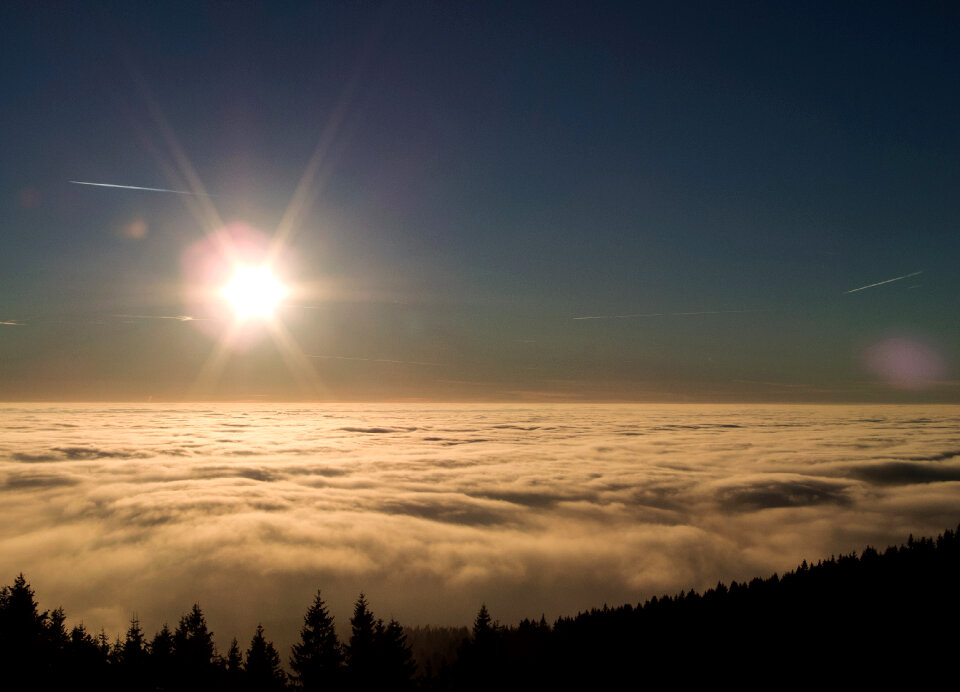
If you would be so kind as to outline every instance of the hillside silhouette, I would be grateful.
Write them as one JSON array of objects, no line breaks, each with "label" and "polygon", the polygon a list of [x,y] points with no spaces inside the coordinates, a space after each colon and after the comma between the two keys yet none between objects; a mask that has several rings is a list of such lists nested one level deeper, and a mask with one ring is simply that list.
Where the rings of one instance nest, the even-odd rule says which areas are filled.
[{"label": "hillside silhouette", "polygon": [[299,640],[284,660],[259,624],[245,649],[236,639],[220,654],[198,603],[171,629],[166,624],[149,639],[135,616],[123,637],[88,632],[81,623],[68,631],[63,608],[41,612],[33,590],[22,574],[0,590],[0,684],[6,689],[60,690],[74,687],[134,691],[187,690],[486,690],[494,688],[576,689],[600,686],[680,686],[793,687],[816,685],[918,684],[952,682],[960,607],[960,528],[933,538],[909,539],[905,545],[828,558],[781,575],[656,598],[641,604],[598,608],[548,623],[542,618],[503,627],[482,604],[469,633],[465,628],[403,628],[400,623],[376,618],[362,592],[355,603],[348,639],[342,642],[319,590],[306,613]]}]

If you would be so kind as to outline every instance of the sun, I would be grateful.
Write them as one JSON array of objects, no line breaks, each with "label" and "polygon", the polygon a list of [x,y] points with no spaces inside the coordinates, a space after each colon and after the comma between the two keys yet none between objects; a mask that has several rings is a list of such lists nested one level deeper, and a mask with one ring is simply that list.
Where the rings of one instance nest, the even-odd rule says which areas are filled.
[{"label": "sun", "polygon": [[271,317],[276,307],[286,294],[286,288],[273,276],[268,267],[253,267],[239,266],[236,270],[231,280],[221,291],[222,296],[232,304],[238,318],[242,319]]}]

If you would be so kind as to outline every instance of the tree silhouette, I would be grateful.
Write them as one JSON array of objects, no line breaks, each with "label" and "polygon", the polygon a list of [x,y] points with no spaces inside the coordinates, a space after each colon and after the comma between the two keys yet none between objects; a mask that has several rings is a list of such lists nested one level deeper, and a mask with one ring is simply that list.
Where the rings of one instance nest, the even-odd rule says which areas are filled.
[{"label": "tree silhouette", "polygon": [[262,625],[258,624],[249,648],[246,653],[246,660],[244,664],[244,669],[246,673],[246,682],[248,689],[252,690],[268,692],[272,690],[281,690],[285,688],[286,676],[282,669],[279,655],[272,643],[265,639]]},{"label": "tree silhouette", "polygon": [[73,627],[70,633],[70,641],[68,647],[68,654],[65,664],[69,676],[76,680],[86,680],[103,679],[108,661],[103,657],[95,639],[86,630],[84,624],[80,623]]},{"label": "tree silhouette", "polygon": [[156,634],[148,646],[149,652],[152,658],[164,664],[168,664],[173,650],[173,636],[167,624],[165,622],[161,629]]},{"label": "tree silhouette", "polygon": [[173,658],[173,634],[165,622],[162,627],[155,635],[148,646],[149,658],[149,667],[152,679],[160,689],[170,689],[169,682],[172,676]]},{"label": "tree silhouette", "polygon": [[112,665],[111,669],[115,671],[119,668],[122,663],[123,644],[118,633],[109,648],[108,659]]},{"label": "tree silhouette", "polygon": [[346,657],[349,688],[359,690],[402,690],[412,688],[416,667],[402,627],[393,619],[386,626],[381,619],[375,619],[364,594],[361,593],[355,604],[351,625],[351,637],[346,650]]},{"label": "tree silhouette", "polygon": [[494,631],[491,617],[485,603],[482,603],[475,619],[472,631],[473,637],[475,641],[486,641],[493,635]]},{"label": "tree silhouette", "polygon": [[335,631],[334,622],[318,590],[313,602],[304,617],[304,625],[300,633],[300,641],[293,646],[290,661],[293,681],[300,689],[311,691],[337,688],[340,684],[343,673],[344,654]]},{"label": "tree silhouette", "polygon": [[43,647],[44,657],[43,666],[47,671],[46,675],[51,684],[55,684],[62,687],[67,683],[68,675],[66,664],[71,654],[70,647],[70,638],[65,625],[66,616],[61,606],[50,612],[45,622]]},{"label": "tree silhouette", "polygon": [[138,618],[135,614],[131,619],[125,638],[123,645],[123,653],[122,655],[124,664],[139,664],[146,655],[146,642]]},{"label": "tree silhouette", "polygon": [[55,657],[59,657],[65,654],[70,640],[65,624],[66,617],[62,606],[49,613],[46,623],[46,639],[49,645],[49,654]]},{"label": "tree silhouette", "polygon": [[[500,626],[482,604],[469,634],[466,628],[419,631],[417,653],[427,672],[416,684],[422,690],[488,690],[492,687],[610,689],[626,678],[657,688],[669,684],[698,687],[729,680],[744,688],[766,686],[785,670],[801,669],[812,679],[829,679],[837,684],[922,687],[935,685],[950,674],[956,641],[942,627],[960,616],[960,528],[935,538],[913,538],[905,545],[801,563],[796,570],[741,582],[721,583],[701,593],[693,590],[651,598],[645,603],[600,608],[558,619],[551,628],[543,617],[511,627]],[[108,690],[279,690],[285,686],[279,656],[259,625],[244,661],[235,638],[225,661],[218,657],[199,605],[182,617],[175,634],[165,625],[146,646],[139,620],[134,616],[124,637],[113,644],[103,629],[94,637],[79,623],[67,634],[64,610],[40,611],[31,586],[21,573],[10,586],[0,588],[0,686],[33,690],[93,689]],[[325,681],[310,671],[340,672],[341,657],[332,619],[318,591],[291,659],[299,689],[408,690],[415,671],[406,633],[398,622],[375,619],[362,592],[354,607],[347,653],[347,676]],[[143,677],[130,674],[148,658]],[[312,667],[319,660],[331,665]]]},{"label": "tree silhouette", "polygon": [[234,637],[231,642],[225,661],[225,668],[224,672],[225,686],[228,690],[243,690],[245,679],[245,673],[242,656],[237,639]]},{"label": "tree silhouette", "polygon": [[346,648],[346,660],[349,685],[352,689],[361,690],[370,690],[375,687],[376,677],[375,665],[376,659],[375,621],[364,594],[361,592],[354,606],[354,613],[350,620],[351,624],[351,637]]},{"label": "tree silhouette", "polygon": [[500,679],[504,663],[499,623],[493,622],[485,603],[481,605],[474,622],[471,639],[464,641],[459,651],[456,674],[459,688],[471,690],[488,689]]},{"label": "tree silhouette", "polygon": [[198,604],[194,604],[190,612],[182,617],[172,637],[172,660],[179,683],[190,689],[204,689],[209,687],[216,674],[216,654],[212,633],[208,630],[206,620]]},{"label": "tree silhouette", "polygon": [[411,650],[407,643],[407,638],[401,625],[396,620],[392,620],[384,627],[379,620],[375,629],[376,641],[376,667],[379,686],[383,689],[392,690],[403,690],[412,689],[414,676],[416,672],[416,664],[413,660]]},{"label": "tree silhouette", "polygon": [[33,666],[38,663],[43,653],[43,643],[48,614],[39,612],[33,591],[21,572],[15,579],[13,585],[0,590],[0,655],[4,655],[6,665],[18,666],[25,665]]},{"label": "tree silhouette", "polygon": [[125,689],[134,690],[147,689],[151,686],[149,682],[151,675],[150,656],[147,650],[147,644],[139,620],[136,615],[132,617],[118,656],[120,685]]},{"label": "tree silhouette", "polygon": [[51,612],[39,610],[34,592],[21,572],[11,586],[0,589],[0,671],[11,680],[22,680],[25,686],[56,685],[62,683],[62,670],[68,658],[69,637],[66,631],[64,611],[60,608]]}]

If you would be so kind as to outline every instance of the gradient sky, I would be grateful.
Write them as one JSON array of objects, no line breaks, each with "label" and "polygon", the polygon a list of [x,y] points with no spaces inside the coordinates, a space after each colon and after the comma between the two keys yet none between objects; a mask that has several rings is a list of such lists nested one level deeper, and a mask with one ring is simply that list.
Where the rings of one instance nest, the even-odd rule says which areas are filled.
[{"label": "gradient sky", "polygon": [[[958,217],[960,11],[953,3],[372,3],[7,3],[0,10],[0,399],[271,399],[960,401],[960,291]],[[242,344],[225,345],[229,316],[205,314],[195,302],[191,259],[218,230],[214,208],[223,224],[243,224],[270,237],[285,228],[278,272],[294,289],[270,325],[246,325]],[[198,181],[210,197],[74,185],[73,180],[198,192]]]}]

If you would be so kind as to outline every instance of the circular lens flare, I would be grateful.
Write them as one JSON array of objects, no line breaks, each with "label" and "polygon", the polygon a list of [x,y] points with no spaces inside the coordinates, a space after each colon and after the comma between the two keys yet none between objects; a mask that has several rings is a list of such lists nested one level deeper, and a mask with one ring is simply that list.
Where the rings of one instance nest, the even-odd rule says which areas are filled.
[{"label": "circular lens flare", "polygon": [[899,389],[920,390],[933,386],[946,375],[947,369],[945,361],[939,350],[917,338],[902,336],[895,336],[879,341],[867,349],[864,360],[867,368],[889,385]]},{"label": "circular lens flare", "polygon": [[271,273],[268,267],[253,267],[239,266],[236,270],[231,280],[222,290],[222,296],[229,301],[240,319],[259,318],[267,318],[271,316],[275,308],[285,295],[286,290]]}]

